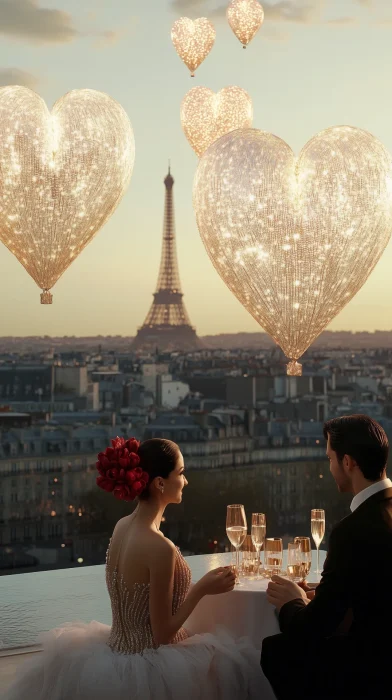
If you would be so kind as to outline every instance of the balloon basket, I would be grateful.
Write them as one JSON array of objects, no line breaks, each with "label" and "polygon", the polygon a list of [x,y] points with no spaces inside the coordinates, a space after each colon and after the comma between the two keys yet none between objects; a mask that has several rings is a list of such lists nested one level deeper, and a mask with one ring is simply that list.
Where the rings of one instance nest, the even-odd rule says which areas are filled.
[{"label": "balloon basket", "polygon": [[53,296],[48,290],[44,290],[41,294],[40,299],[41,297],[41,304],[45,304],[46,305],[52,304],[53,300]]},{"label": "balloon basket", "polygon": [[302,376],[302,365],[295,360],[291,360],[287,365],[287,375],[290,376]]}]

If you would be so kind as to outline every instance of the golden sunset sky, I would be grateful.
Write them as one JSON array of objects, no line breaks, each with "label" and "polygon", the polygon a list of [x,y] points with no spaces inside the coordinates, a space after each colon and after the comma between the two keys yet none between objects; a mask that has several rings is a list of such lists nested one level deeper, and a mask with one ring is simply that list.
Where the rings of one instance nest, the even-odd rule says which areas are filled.
[{"label": "golden sunset sky", "polygon": [[[207,256],[197,231],[192,205],[192,184],[197,161],[180,128],[180,102],[188,90],[199,84],[218,90],[227,85],[239,85],[248,91],[254,102],[255,126],[284,138],[296,152],[317,132],[329,126],[347,124],[369,130],[392,151],[392,95],[390,73],[392,62],[392,3],[388,0],[272,0],[263,3],[266,14],[265,24],[246,52],[241,49],[225,20],[226,1],[205,0],[0,0],[0,84],[24,84],[39,92],[49,105],[73,88],[90,88],[108,93],[122,104],[131,119],[136,139],[136,162],[131,185],[114,216],[55,286],[53,307],[39,305],[39,289],[9,251],[0,244],[0,335],[132,335],[143,322],[155,290],[160,258],[164,193],[163,181],[170,158],[175,185],[176,224],[180,272],[187,310],[199,334],[258,330],[258,326],[219,279]],[[331,324],[330,329],[367,330],[392,329],[392,249],[390,245],[365,287]],[[170,42],[171,24],[180,16],[209,16],[216,26],[217,38],[214,49],[192,81]]]}]

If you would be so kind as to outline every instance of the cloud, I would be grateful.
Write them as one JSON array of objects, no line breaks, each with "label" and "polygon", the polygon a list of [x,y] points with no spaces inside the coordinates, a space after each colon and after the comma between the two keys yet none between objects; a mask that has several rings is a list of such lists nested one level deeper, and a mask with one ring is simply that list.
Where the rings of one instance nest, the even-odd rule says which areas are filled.
[{"label": "cloud", "polygon": [[[305,23],[309,23],[319,16],[325,4],[325,0],[278,0],[278,2],[272,2],[269,0],[262,1],[266,19],[274,21],[283,21]],[[208,16],[225,16],[227,8],[227,4],[210,7],[211,3],[207,0],[172,0],[171,5],[172,9],[179,13],[185,12],[193,16],[197,16],[201,12],[208,12]]]},{"label": "cloud", "polygon": [[17,39],[23,39],[42,44],[55,43],[66,43],[72,41],[79,33],[73,23],[71,15],[61,10],[43,8],[39,6],[38,0],[0,0],[0,33]]},{"label": "cloud", "polygon": [[[91,37],[96,40],[96,47],[101,48],[113,45],[124,35],[124,28],[118,31],[107,29],[102,31],[97,28],[91,29],[91,25],[84,31],[76,27],[72,16],[67,12],[61,10],[42,7],[40,3],[45,0],[0,0],[0,35],[37,44],[63,44],[71,42],[77,38],[86,37]],[[93,22],[95,18],[89,17],[89,23]]]},{"label": "cloud", "polygon": [[105,30],[105,31],[98,33],[94,46],[97,48],[104,48],[112,46],[118,43],[123,37],[127,30]]},{"label": "cloud", "polygon": [[4,69],[0,69],[0,86],[14,85],[18,85],[27,87],[33,90],[37,88],[39,81],[37,77],[29,73],[24,71],[17,68],[6,68]]},{"label": "cloud", "polygon": [[[343,16],[330,19],[325,17],[324,11],[328,10],[329,0],[261,0],[267,21],[264,25],[263,32],[267,39],[278,40],[284,40],[288,38],[288,33],[279,29],[278,25],[289,24],[314,25],[329,27],[350,27],[358,24],[359,18],[355,16]],[[228,3],[222,4],[221,0],[171,0],[170,4],[172,9],[178,14],[186,14],[192,17],[199,17],[204,14],[211,18],[225,18]],[[377,0],[355,0],[357,4],[366,9],[373,9]],[[385,18],[372,23],[377,25],[384,24],[389,24],[391,20]]]},{"label": "cloud", "polygon": [[[269,0],[263,0],[262,5],[264,9],[266,20],[276,22],[288,22],[306,24],[321,23],[322,13],[327,0],[279,0],[276,2]],[[200,16],[200,12],[208,12],[208,16],[226,16],[227,4],[211,7],[209,0],[171,0],[171,8],[178,13],[186,12],[193,17]]]},{"label": "cloud", "polygon": [[266,19],[273,21],[283,21],[307,24],[311,24],[321,19],[321,14],[325,4],[324,0],[314,0],[311,2],[301,0],[294,2],[291,0],[281,0],[276,3],[268,2],[264,2],[263,5]]},{"label": "cloud", "polygon": [[357,19],[355,17],[349,16],[345,16],[347,17],[342,17],[329,20],[326,23],[330,25],[338,26],[342,26],[352,25],[357,23]]}]

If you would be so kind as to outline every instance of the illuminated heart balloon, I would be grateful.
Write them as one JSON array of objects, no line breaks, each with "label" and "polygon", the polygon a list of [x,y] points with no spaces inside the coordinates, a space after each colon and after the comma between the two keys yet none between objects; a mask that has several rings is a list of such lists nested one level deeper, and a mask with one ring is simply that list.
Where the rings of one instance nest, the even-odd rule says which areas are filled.
[{"label": "illuminated heart balloon", "polygon": [[272,134],[252,129],[235,131],[216,141],[200,159],[194,182],[194,204],[199,231],[207,251],[219,275],[243,305],[280,346],[289,359],[288,374],[301,375],[301,367],[298,360],[329,323],[362,287],[380,258],[390,238],[392,227],[392,176],[391,157],[382,144],[370,134],[359,129],[345,126],[326,129],[310,140],[297,158],[285,142]]},{"label": "illuminated heart balloon", "polygon": [[41,303],[51,303],[52,297],[49,291],[72,262],[93,238],[117,207],[130,181],[134,163],[134,139],[131,124],[122,107],[107,95],[91,90],[75,90],[60,98],[50,112],[41,97],[25,87],[12,86],[0,88],[0,239],[21,263],[42,290]]},{"label": "illuminated heart balloon", "polygon": [[262,25],[264,20],[264,10],[260,3],[256,0],[232,0],[227,10],[227,15],[228,21],[232,30],[243,46],[245,49]]},{"label": "illuminated heart balloon", "polygon": [[212,143],[225,134],[239,128],[247,128],[252,126],[253,120],[253,107],[251,98],[245,90],[236,86],[230,86],[224,88],[216,94],[208,88],[202,87],[195,87],[186,94],[181,106],[181,122],[184,133],[196,154],[200,156]]},{"label": "illuminated heart balloon", "polygon": [[173,44],[179,56],[191,72],[193,78],[196,70],[209,54],[214,44],[216,36],[215,28],[207,18],[201,18],[194,20],[187,18],[181,18],[174,23],[172,29],[171,36]]}]

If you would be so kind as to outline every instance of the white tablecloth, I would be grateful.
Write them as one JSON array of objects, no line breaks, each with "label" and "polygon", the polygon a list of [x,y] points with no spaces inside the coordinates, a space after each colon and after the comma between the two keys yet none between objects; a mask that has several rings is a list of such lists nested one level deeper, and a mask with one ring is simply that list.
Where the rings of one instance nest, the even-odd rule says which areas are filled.
[{"label": "white tablecloth", "polygon": [[[253,581],[241,579],[243,586],[235,588],[232,592],[220,595],[206,596],[200,601],[184,626],[191,633],[213,632],[217,625],[223,625],[237,637],[246,636],[250,638],[257,649],[261,649],[263,639],[268,636],[278,634],[280,630],[274,607],[267,602],[266,592],[268,580]],[[192,578],[194,582],[198,581],[204,574],[215,568],[228,565],[232,562],[232,554],[218,554],[189,557],[187,560],[192,570]],[[320,566],[322,567],[325,557],[325,552],[320,552]],[[314,555],[312,567],[317,563]],[[313,580],[310,575],[309,580]]]}]

